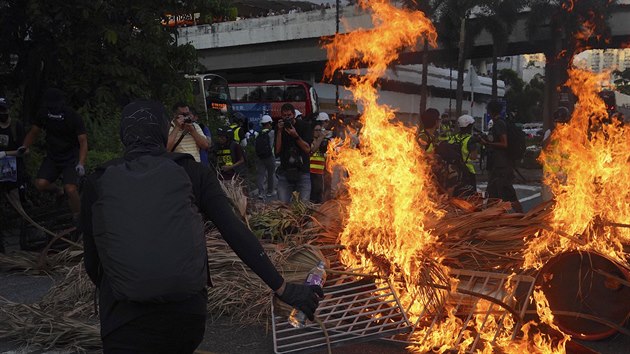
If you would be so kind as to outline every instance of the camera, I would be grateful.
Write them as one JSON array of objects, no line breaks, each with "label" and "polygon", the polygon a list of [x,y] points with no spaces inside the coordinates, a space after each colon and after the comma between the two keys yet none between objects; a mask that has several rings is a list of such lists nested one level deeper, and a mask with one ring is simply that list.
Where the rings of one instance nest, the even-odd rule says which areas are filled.
[{"label": "camera", "polygon": [[292,128],[292,123],[290,119],[284,119],[283,121],[285,129],[286,128],[290,128],[288,129]]},{"label": "camera", "polygon": [[194,121],[191,120],[193,119],[188,116],[186,116],[183,121],[184,124],[190,124]]}]

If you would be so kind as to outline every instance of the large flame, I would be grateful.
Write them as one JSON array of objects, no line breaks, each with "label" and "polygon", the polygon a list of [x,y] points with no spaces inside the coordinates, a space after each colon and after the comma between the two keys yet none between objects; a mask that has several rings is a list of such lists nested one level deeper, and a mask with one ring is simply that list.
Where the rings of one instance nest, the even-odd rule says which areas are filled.
[{"label": "large flame", "polygon": [[[368,66],[366,75],[353,79],[351,89],[356,100],[363,105],[360,149],[342,148],[335,157],[335,161],[346,169],[350,177],[346,182],[350,198],[347,222],[340,241],[349,249],[343,256],[349,262],[375,268],[389,267],[387,273],[402,272],[405,277],[419,271],[415,260],[427,250],[433,250],[436,239],[425,229],[424,218],[440,214],[430,196],[435,193],[429,177],[429,170],[425,158],[415,142],[413,130],[393,121],[394,108],[377,104],[378,94],[374,84],[385,72],[389,64],[397,59],[400,48],[414,46],[420,37],[425,36],[434,47],[437,36],[435,29],[429,19],[421,12],[398,9],[384,1],[371,1],[370,5],[373,12],[374,29],[354,32],[341,36],[337,36],[325,46],[329,60],[325,75],[331,78],[335,71],[352,67],[356,63],[361,62]],[[370,255],[371,259],[353,259],[358,255]]]},{"label": "large flame", "polygon": [[551,186],[555,196],[555,204],[553,210],[553,232],[543,231],[539,237],[530,242],[525,267],[540,267],[546,253],[555,254],[572,249],[597,251],[624,265],[628,265],[623,249],[623,244],[630,244],[630,229],[626,227],[617,227],[630,224],[630,144],[630,127],[624,126],[616,119],[610,119],[604,103],[598,94],[601,89],[600,83],[607,77],[607,73],[597,75],[584,70],[572,69],[567,84],[574,92],[578,100],[569,123],[555,128],[548,149],[541,154],[541,160],[546,166],[545,182]]},{"label": "large flame", "polygon": [[[395,282],[401,300],[412,322],[423,323],[422,312],[439,301],[422,298],[420,279],[428,260],[438,263],[441,257],[436,235],[428,226],[430,221],[445,215],[436,202],[437,192],[432,182],[428,160],[415,141],[414,130],[396,122],[394,108],[378,104],[378,81],[402,48],[414,46],[421,37],[435,46],[437,35],[431,22],[422,12],[399,9],[382,0],[362,1],[361,6],[369,7],[373,15],[374,28],[337,36],[325,45],[329,60],[325,75],[330,78],[338,71],[352,68],[367,67],[366,75],[354,77],[349,88],[358,102],[363,106],[359,147],[351,139],[331,145],[332,160],[346,170],[349,177],[345,182],[349,198],[346,220],[339,241],[347,248],[341,255],[344,263],[350,266],[361,266],[387,275]],[[576,87],[590,87],[590,78],[578,71],[572,71],[571,87],[580,92],[581,103],[574,115],[580,117],[567,126],[557,129],[552,138],[559,142],[547,156],[561,165],[568,177],[551,177],[559,200],[554,215],[554,232],[542,232],[538,240],[529,245],[528,262],[538,262],[543,251],[557,251],[578,245],[594,245],[618,255],[621,251],[620,242],[612,242],[614,236],[628,241],[628,234],[606,225],[610,221],[628,223],[629,178],[617,184],[620,188],[616,192],[610,183],[613,176],[628,176],[628,129],[615,126],[603,126],[599,123],[603,107],[594,89],[577,90]],[[473,319],[465,322],[458,316],[456,307],[447,307],[439,328],[417,326],[414,335],[422,344],[408,348],[419,352],[456,350],[463,353],[479,339],[478,351],[486,353],[496,351],[511,353],[535,352],[554,353],[563,352],[568,336],[558,341],[547,335],[533,332],[537,324],[529,323],[521,328],[522,340],[514,340],[511,335],[516,320],[503,311],[495,311],[497,304],[484,300],[475,303]],[[540,319],[552,327],[553,318],[542,293],[537,291],[535,298]],[[585,239],[580,236],[596,225],[607,230],[606,242],[599,242],[594,234]],[[597,126],[599,130],[588,133],[588,119],[591,115],[595,117],[590,128]],[[450,280],[450,293],[455,293],[456,281]],[[504,294],[511,293],[509,280]],[[565,237],[558,238],[557,234],[561,228]],[[587,193],[589,188],[595,188],[597,194]],[[446,295],[449,285],[439,293]],[[507,304],[514,299],[501,299]],[[612,217],[619,212],[624,217]]]}]

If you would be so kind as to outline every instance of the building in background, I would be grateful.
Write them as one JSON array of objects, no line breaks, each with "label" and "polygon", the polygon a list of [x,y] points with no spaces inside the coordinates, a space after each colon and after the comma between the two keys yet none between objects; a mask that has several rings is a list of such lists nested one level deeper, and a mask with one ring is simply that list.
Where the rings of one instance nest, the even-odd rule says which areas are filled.
[{"label": "building in background", "polygon": [[585,68],[597,73],[616,70],[622,71],[626,69],[630,69],[630,48],[624,49],[596,49],[584,51],[576,56],[575,60],[577,65],[583,68]]}]

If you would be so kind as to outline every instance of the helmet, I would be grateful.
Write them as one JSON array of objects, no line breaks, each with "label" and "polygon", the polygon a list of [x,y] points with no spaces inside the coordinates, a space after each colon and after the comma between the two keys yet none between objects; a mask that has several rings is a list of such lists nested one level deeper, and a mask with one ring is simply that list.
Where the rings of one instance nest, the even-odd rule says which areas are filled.
[{"label": "helmet", "polygon": [[566,107],[562,106],[560,106],[553,114],[553,120],[556,122],[561,123],[565,123],[569,121],[570,119],[570,115],[569,111]]},{"label": "helmet", "polygon": [[330,119],[327,113],[323,112],[319,112],[318,117],[317,115],[316,121],[329,121]]},{"label": "helmet", "polygon": [[475,123],[475,119],[472,116],[468,115],[463,115],[459,117],[457,121],[459,127],[462,128],[468,127],[470,125]]},{"label": "helmet", "polygon": [[273,121],[271,117],[272,116],[267,115],[263,115],[261,118],[260,123],[262,124],[271,123]]},{"label": "helmet", "polygon": [[228,137],[229,138],[232,134],[233,136],[233,130],[227,127],[219,127],[217,130],[217,135],[220,136]]}]

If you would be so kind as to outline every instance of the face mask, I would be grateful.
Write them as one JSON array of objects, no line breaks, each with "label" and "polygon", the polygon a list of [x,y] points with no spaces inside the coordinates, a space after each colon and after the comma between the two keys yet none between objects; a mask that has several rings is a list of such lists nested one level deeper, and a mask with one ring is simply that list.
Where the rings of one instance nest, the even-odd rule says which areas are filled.
[{"label": "face mask", "polygon": [[9,114],[7,113],[0,113],[0,121],[1,123],[5,123],[7,122],[9,118]]}]

